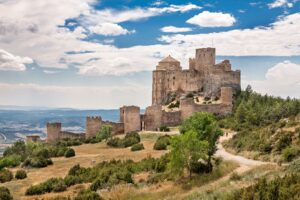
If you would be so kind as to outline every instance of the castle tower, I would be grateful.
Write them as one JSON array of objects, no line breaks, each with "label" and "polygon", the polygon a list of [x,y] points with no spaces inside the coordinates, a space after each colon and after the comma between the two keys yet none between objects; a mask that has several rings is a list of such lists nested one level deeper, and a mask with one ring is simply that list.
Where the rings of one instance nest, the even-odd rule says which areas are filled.
[{"label": "castle tower", "polygon": [[232,87],[221,87],[221,100],[222,104],[228,105],[232,105],[233,97],[233,91]]},{"label": "castle tower", "polygon": [[120,108],[120,122],[124,123],[124,133],[128,133],[134,131],[140,131],[141,129],[141,123],[140,108],[136,106],[124,106]]},{"label": "castle tower", "polygon": [[195,70],[200,71],[206,71],[207,68],[215,65],[215,55],[216,53],[215,48],[198,48],[200,49],[196,49],[195,66]]},{"label": "castle tower", "polygon": [[60,138],[61,130],[61,123],[47,123],[47,142],[53,142],[59,139]]},{"label": "castle tower", "polygon": [[175,70],[182,70],[181,65],[180,67],[180,62],[171,56],[170,55],[168,56],[159,62],[156,68],[156,70],[166,70],[170,71]]},{"label": "castle tower", "polygon": [[87,117],[86,120],[86,137],[89,138],[87,137],[92,137],[96,136],[96,135],[100,129],[102,124],[102,120],[101,117]]},{"label": "castle tower", "polygon": [[166,74],[165,70],[156,70],[154,71],[153,72],[152,89],[152,105],[159,105],[163,102],[162,101],[166,94],[165,85]]}]

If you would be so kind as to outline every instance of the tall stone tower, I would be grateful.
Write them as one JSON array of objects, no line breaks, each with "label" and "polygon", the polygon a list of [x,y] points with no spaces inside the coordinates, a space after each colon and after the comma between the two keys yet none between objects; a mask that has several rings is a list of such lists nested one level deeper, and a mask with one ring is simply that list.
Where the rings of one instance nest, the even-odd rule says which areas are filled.
[{"label": "tall stone tower", "polygon": [[102,124],[102,118],[100,117],[87,117],[86,120],[86,137],[89,138],[87,137],[92,137],[96,136],[96,135],[100,129]]},{"label": "tall stone tower", "polygon": [[59,139],[60,138],[61,130],[61,123],[47,123],[47,142],[53,142]]},{"label": "tall stone tower", "polygon": [[134,131],[140,131],[141,129],[141,121],[140,112],[140,108],[136,106],[124,106],[120,108],[120,122],[123,123],[124,123],[124,133],[128,133]]},{"label": "tall stone tower", "polygon": [[216,52],[215,48],[198,48],[200,49],[196,49],[195,66],[195,70],[202,72],[205,72],[207,68],[215,65],[215,56]]}]

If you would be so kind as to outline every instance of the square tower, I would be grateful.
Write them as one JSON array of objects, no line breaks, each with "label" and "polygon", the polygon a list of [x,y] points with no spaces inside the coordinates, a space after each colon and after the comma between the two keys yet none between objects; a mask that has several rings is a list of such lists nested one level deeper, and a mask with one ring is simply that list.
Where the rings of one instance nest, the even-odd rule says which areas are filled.
[{"label": "square tower", "polygon": [[215,58],[216,52],[215,48],[198,48],[200,49],[196,49],[195,64],[195,70],[205,72],[207,68],[215,65]]}]

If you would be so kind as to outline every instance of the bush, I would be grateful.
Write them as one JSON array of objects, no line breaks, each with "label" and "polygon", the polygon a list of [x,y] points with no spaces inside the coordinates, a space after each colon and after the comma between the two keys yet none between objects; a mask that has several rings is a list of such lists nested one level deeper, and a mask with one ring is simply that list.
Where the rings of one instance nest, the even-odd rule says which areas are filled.
[{"label": "bush", "polygon": [[290,162],[298,156],[300,152],[299,148],[292,147],[288,147],[284,149],[282,154],[284,161],[289,162]]},{"label": "bush", "polygon": [[96,190],[105,188],[106,184],[106,182],[103,178],[99,178],[97,179],[93,182],[92,183],[90,187],[91,190],[94,191],[98,191]]},{"label": "bush", "polygon": [[69,175],[68,175],[64,178],[64,182],[66,186],[70,187],[70,186],[82,183],[81,179],[77,176]]},{"label": "bush", "polygon": [[99,194],[93,191],[89,190],[81,190],[77,196],[76,195],[75,200],[102,200],[102,199],[99,195]]},{"label": "bush", "polygon": [[14,167],[18,166],[21,162],[21,157],[16,155],[11,155],[1,158],[0,159],[0,169],[2,169],[6,167]]},{"label": "bush", "polygon": [[72,157],[76,156],[75,155],[75,153],[74,149],[70,148],[65,152],[64,156],[67,158]]},{"label": "bush", "polygon": [[27,176],[27,174],[25,170],[18,170],[15,175],[15,178],[18,179],[25,179]]},{"label": "bush", "polygon": [[26,167],[41,168],[47,167],[48,165],[52,165],[53,163],[51,159],[47,159],[39,157],[34,157],[36,158],[29,158],[24,161],[22,165],[22,166]]},{"label": "bush", "polygon": [[123,139],[117,138],[119,137],[112,138],[108,140],[107,145],[114,147],[125,148],[123,147],[128,147],[138,143],[141,141],[139,134],[136,132],[129,132],[131,133],[127,133]]},{"label": "bush", "polygon": [[10,173],[10,171],[6,169],[2,169],[1,171],[0,169],[0,183],[2,183],[10,181],[13,179],[13,175],[11,171]]},{"label": "bush", "polygon": [[163,126],[160,126],[159,130],[162,132],[170,132],[170,128],[165,125],[161,125]]},{"label": "bush", "polygon": [[60,192],[65,191],[67,187],[63,179],[59,178],[51,178],[46,181],[42,183],[32,186],[27,189],[25,194],[28,195],[38,195],[48,193],[53,191],[54,192]]},{"label": "bush", "polygon": [[276,145],[276,149],[277,151],[281,151],[287,147],[292,143],[292,139],[291,135],[287,134],[285,134],[281,136]]},{"label": "bush", "polygon": [[110,139],[109,139],[107,143],[108,146],[115,147],[124,147],[123,144],[123,143],[122,139],[118,138],[119,137],[115,137]]},{"label": "bush", "polygon": [[80,171],[81,168],[79,164],[75,165],[71,168],[70,169],[68,173],[68,175],[73,176],[77,175],[77,172]]},{"label": "bush", "polygon": [[137,144],[135,144],[131,147],[131,151],[139,151],[144,149],[144,145],[141,143]]},{"label": "bush", "polygon": [[13,200],[13,198],[11,194],[10,193],[9,189],[5,187],[0,186],[0,199],[3,200]]},{"label": "bush", "polygon": [[166,150],[168,145],[170,145],[171,139],[172,138],[168,135],[163,135],[165,136],[159,136],[156,141],[153,148],[156,150]]}]

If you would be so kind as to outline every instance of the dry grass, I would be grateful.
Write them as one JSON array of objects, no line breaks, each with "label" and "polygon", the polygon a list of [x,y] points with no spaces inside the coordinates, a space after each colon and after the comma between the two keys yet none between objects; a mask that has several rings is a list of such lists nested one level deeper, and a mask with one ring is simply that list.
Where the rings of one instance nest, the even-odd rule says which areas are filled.
[{"label": "dry grass", "polygon": [[[129,148],[112,148],[108,146],[103,142],[95,144],[84,144],[80,146],[73,147],[76,153],[76,157],[67,158],[61,157],[52,159],[54,164],[45,168],[37,169],[31,169],[27,170],[28,179],[20,180],[15,180],[0,185],[8,187],[16,200],[21,199],[34,199],[39,196],[31,197],[25,197],[24,195],[27,188],[32,185],[40,183],[50,178],[55,177],[63,177],[67,174],[69,169],[76,164],[79,164],[84,167],[90,167],[102,161],[114,159],[118,159],[122,160],[127,159],[131,159],[135,161],[138,161],[149,156],[157,158],[164,154],[167,151],[157,151],[153,150],[153,146],[155,141],[152,137],[148,138],[147,137],[142,139],[145,149],[141,151],[132,152]],[[66,192],[62,193],[68,195],[73,193],[74,188],[69,188]],[[46,200],[48,196],[59,195],[57,194],[49,194],[42,197]],[[16,172],[17,168],[11,170]]]}]

